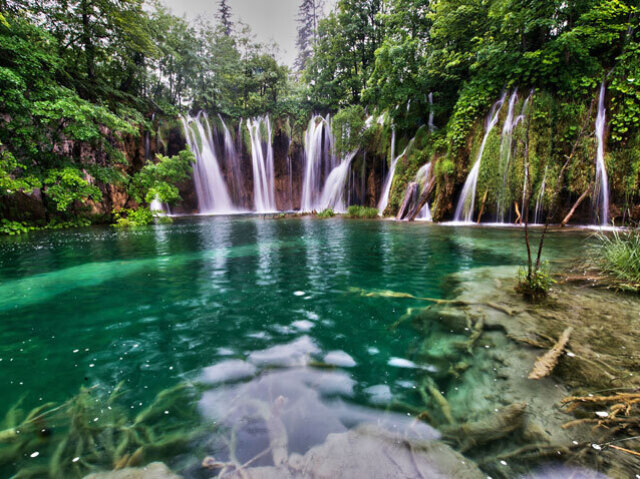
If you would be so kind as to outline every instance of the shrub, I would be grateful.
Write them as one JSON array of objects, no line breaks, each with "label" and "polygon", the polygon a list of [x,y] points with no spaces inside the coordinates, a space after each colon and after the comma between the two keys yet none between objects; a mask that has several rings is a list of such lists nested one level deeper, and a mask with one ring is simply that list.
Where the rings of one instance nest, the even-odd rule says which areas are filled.
[{"label": "shrub", "polygon": [[347,216],[350,218],[369,218],[369,219],[378,217],[378,211],[376,208],[357,205],[353,205],[348,207],[347,212]]},{"label": "shrub", "polygon": [[115,222],[113,226],[120,228],[131,228],[146,226],[152,223],[154,219],[154,214],[147,208],[139,208],[135,210],[131,209],[124,209],[120,211],[114,212]]},{"label": "shrub", "polygon": [[640,292],[640,227],[626,231],[615,231],[610,235],[603,233],[598,234],[599,245],[594,262],[598,265],[603,272],[617,279],[625,289],[632,289]]},{"label": "shrub", "polygon": [[34,228],[17,221],[11,221],[3,218],[0,222],[0,235],[18,235],[27,233],[30,230]]},{"label": "shrub", "polygon": [[529,273],[525,267],[520,268],[518,272],[519,280],[515,290],[526,298],[532,301],[538,301],[544,299],[547,295],[552,285],[556,282],[550,275],[548,263],[544,262],[541,267]]},{"label": "shrub", "polygon": [[328,208],[315,215],[319,218],[324,219],[334,217],[335,215],[334,211],[330,208]]}]

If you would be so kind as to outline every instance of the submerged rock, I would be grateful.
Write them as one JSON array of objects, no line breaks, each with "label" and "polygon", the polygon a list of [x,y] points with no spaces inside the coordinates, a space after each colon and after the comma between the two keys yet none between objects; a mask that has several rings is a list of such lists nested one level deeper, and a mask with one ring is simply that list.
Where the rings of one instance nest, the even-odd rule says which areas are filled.
[{"label": "submerged rock", "polygon": [[173,473],[164,463],[155,462],[141,468],[127,468],[115,471],[95,473],[85,476],[85,479],[181,479],[181,477]]},{"label": "submerged rock", "polygon": [[312,448],[303,456],[292,454],[286,464],[278,467],[262,467],[250,468],[235,472],[227,477],[257,479],[286,478],[330,479],[341,477],[361,477],[371,479],[385,479],[390,477],[443,479],[456,478],[475,479],[484,477],[481,471],[470,461],[440,441],[412,442],[400,435],[372,425],[365,425],[343,433],[330,434],[324,443]]}]

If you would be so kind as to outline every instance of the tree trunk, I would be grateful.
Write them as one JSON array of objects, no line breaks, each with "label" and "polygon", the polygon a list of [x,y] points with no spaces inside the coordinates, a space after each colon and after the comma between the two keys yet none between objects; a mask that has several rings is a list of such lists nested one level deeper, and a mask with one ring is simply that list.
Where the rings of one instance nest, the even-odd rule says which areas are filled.
[{"label": "tree trunk", "polygon": [[405,217],[410,210],[410,207],[415,204],[419,197],[419,184],[416,182],[412,182],[408,185],[403,202],[397,214],[396,219],[401,220]]},{"label": "tree trunk", "polygon": [[591,186],[589,186],[577,200],[571,209],[565,217],[561,223],[561,226],[564,227],[571,219],[579,205],[580,205],[587,196],[590,190],[591,190]]},{"label": "tree trunk", "polygon": [[407,216],[407,221],[414,221],[417,215],[427,202],[435,186],[436,175],[431,175],[431,178],[427,184],[424,190],[420,196],[417,203],[414,208]]}]

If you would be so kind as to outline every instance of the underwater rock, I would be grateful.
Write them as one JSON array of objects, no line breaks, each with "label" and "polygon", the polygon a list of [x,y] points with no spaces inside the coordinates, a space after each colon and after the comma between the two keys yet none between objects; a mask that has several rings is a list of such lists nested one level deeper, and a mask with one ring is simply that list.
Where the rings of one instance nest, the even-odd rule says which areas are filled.
[{"label": "underwater rock", "polygon": [[181,477],[173,473],[164,463],[159,462],[155,462],[141,468],[130,468],[114,471],[95,473],[85,476],[84,479],[181,479]]},{"label": "underwater rock", "polygon": [[279,467],[262,467],[250,468],[235,472],[227,477],[257,479],[286,478],[330,479],[341,477],[361,477],[371,479],[384,479],[392,477],[441,479],[458,478],[472,479],[485,477],[476,465],[448,446],[438,441],[414,442],[409,441],[399,434],[393,433],[373,425],[365,425],[343,433],[330,434],[324,443],[311,449],[303,456],[291,457],[287,464]]},{"label": "underwater rock", "polygon": [[287,367],[302,366],[308,364],[310,355],[319,353],[319,349],[309,336],[303,336],[287,344],[278,345],[262,350],[252,352],[247,359],[253,364],[264,367],[267,366]]},{"label": "underwater rock", "polygon": [[234,381],[247,378],[252,376],[256,373],[257,369],[254,365],[241,360],[227,360],[219,363],[213,366],[208,367],[203,370],[202,378],[203,382],[210,384],[214,384],[223,382]]},{"label": "underwater rock", "polygon": [[350,355],[343,351],[331,351],[325,355],[324,360],[326,364],[332,365],[340,367],[352,367],[356,366],[356,362]]}]

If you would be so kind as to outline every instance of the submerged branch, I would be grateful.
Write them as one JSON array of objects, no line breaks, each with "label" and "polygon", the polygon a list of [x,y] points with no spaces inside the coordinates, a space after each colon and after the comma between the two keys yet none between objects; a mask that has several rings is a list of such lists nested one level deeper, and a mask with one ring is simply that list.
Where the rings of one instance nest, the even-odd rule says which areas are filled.
[{"label": "submerged branch", "polygon": [[573,329],[572,327],[568,327],[563,332],[559,339],[549,351],[537,359],[532,371],[529,375],[529,379],[540,379],[549,376],[557,364],[559,358],[563,352],[568,342]]},{"label": "submerged branch", "polygon": [[510,316],[514,315],[514,312],[505,306],[490,302],[477,302],[454,299],[453,300],[427,297],[420,297],[407,293],[388,290],[378,291],[367,291],[361,288],[351,287],[348,291],[352,293],[358,294],[364,297],[380,297],[391,298],[410,299],[434,303],[439,305],[444,304],[455,306],[485,306],[499,311]]}]

